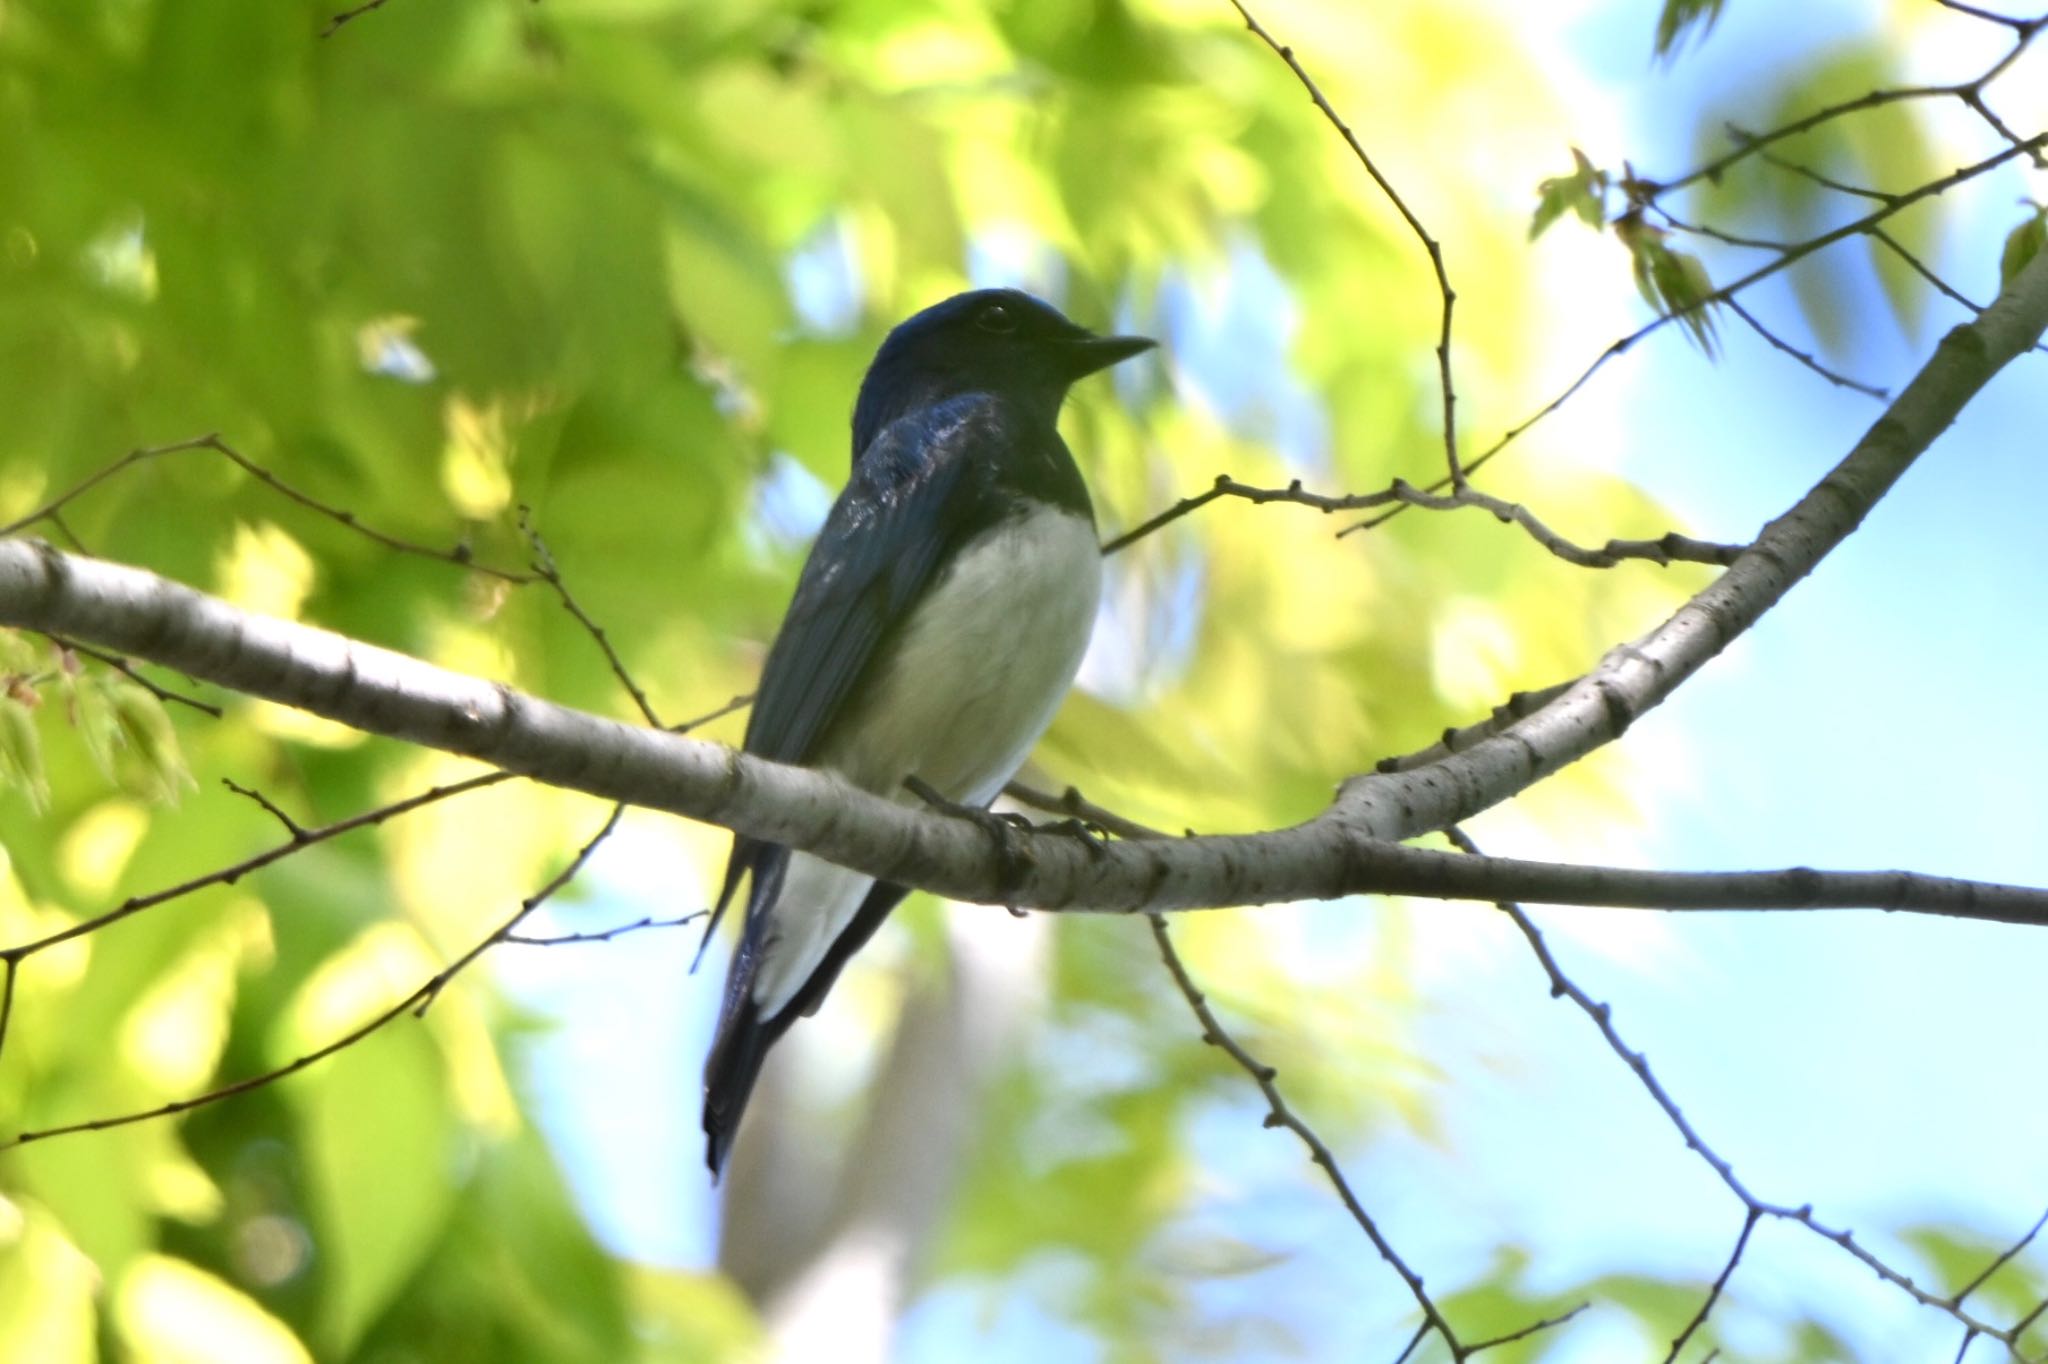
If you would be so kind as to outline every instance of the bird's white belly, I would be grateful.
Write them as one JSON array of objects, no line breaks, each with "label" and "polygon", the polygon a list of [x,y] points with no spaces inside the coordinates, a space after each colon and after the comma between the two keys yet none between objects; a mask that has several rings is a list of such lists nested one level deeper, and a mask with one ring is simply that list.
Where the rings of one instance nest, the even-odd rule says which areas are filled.
[{"label": "bird's white belly", "polygon": [[[1044,506],[1003,523],[966,546],[914,608],[888,659],[862,684],[860,697],[835,724],[817,762],[871,792],[914,804],[903,780],[914,774],[956,802],[980,806],[994,797],[1019,768],[1058,709],[1086,650],[1100,595],[1100,553],[1091,519]],[[754,998],[766,1016],[774,1016],[809,978],[872,886],[872,879],[797,852],[775,907],[773,936],[754,981]]]}]

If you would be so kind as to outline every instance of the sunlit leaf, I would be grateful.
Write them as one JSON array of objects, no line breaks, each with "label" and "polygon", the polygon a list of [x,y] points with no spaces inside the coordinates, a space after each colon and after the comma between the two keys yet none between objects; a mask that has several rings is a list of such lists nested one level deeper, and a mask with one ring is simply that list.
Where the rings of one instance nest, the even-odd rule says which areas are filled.
[{"label": "sunlit leaf", "polygon": [[133,1262],[117,1289],[114,1313],[129,1356],[140,1364],[208,1364],[227,1359],[256,1364],[312,1364],[313,1356],[285,1325],[228,1283],[188,1262],[153,1254]]},{"label": "sunlit leaf", "polygon": [[2040,210],[2025,220],[2008,234],[2001,253],[2000,272],[2002,284],[2009,285],[2041,251],[2048,242],[2048,210]]},{"label": "sunlit leaf", "polygon": [[30,707],[12,695],[0,696],[0,783],[22,792],[38,812],[47,808],[49,801],[49,787],[35,715]]},{"label": "sunlit leaf", "polygon": [[[451,1181],[455,1126],[445,1088],[445,1062],[429,1031],[417,1024],[391,1026],[331,1057],[287,1090],[298,1118],[317,1214],[328,1292],[319,1324],[320,1337],[337,1351],[348,1351],[412,1273],[453,1206]],[[394,926],[371,932],[326,964],[301,991],[288,1027],[281,1032],[273,1052],[280,1064],[328,1043],[419,984],[434,967],[414,936]]]}]

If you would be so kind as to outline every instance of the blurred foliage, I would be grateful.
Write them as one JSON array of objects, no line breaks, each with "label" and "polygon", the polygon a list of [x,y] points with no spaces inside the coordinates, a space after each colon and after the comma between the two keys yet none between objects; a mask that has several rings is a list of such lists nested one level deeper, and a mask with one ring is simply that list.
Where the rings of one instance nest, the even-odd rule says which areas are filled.
[{"label": "blurred foliage", "polygon": [[[1704,199],[1716,224],[1729,231],[1785,242],[1802,241],[1880,206],[1872,199],[1828,187],[1823,178],[1879,195],[1904,193],[1953,169],[1936,146],[1924,105],[1901,100],[1836,118],[1772,145],[1767,156],[1750,156],[1716,178]],[[1758,77],[1753,85],[1729,91],[1725,106],[1702,118],[1699,150],[1703,160],[1728,148],[1728,138],[1759,133],[1879,89],[1904,86],[1901,55],[1890,42],[1877,36],[1847,43],[1796,70]],[[1858,244],[1810,255],[1788,272],[1803,319],[1826,353],[1853,356],[1862,280],[1875,275],[1900,330],[1915,335],[1933,291],[1912,266],[1869,236]],[[1928,202],[1887,219],[1885,231],[1923,262],[1939,258],[1941,205]]]},{"label": "blurred foliage", "polygon": [[2009,233],[2001,254],[2000,276],[2002,283],[2010,283],[2034,258],[2048,242],[2048,209],[2038,209]]},{"label": "blurred foliage", "polygon": [[[778,534],[767,512],[777,485],[841,479],[853,384],[889,324],[980,273],[1045,291],[1078,319],[1164,333],[1168,365],[1078,394],[1067,423],[1109,532],[1215,476],[1367,489],[1441,468],[1431,347],[1439,303],[1414,243],[1291,82],[1223,8],[1175,1],[395,0],[322,39],[323,7],[205,0],[0,0],[0,521],[16,518],[130,450],[211,431],[306,494],[386,533],[518,569],[521,505],[668,721],[747,691],[808,533]],[[182,1117],[34,1145],[0,1155],[0,1357],[283,1360],[700,1360],[747,1356],[760,1328],[725,1280],[622,1264],[594,1242],[528,1109],[516,1042],[533,1025],[473,971],[432,1009],[288,1080]],[[1115,559],[1105,645],[1036,759],[1045,772],[1136,818],[1214,830],[1280,825],[1318,810],[1336,781],[1526,688],[1560,680],[1660,613],[1697,575],[1574,571],[1484,517],[1411,515],[1342,542],[1298,510],[1219,505]],[[292,1060],[398,999],[528,896],[599,819],[585,799],[506,786],[302,853],[25,961],[0,1071],[0,1129],[15,1131],[152,1106]],[[1218,1195],[1192,1135],[1202,1121],[1257,1122],[1129,924],[1064,924],[1032,1039],[991,1088],[927,1280],[1034,1294],[1050,1257],[1087,1266],[1041,1302],[1129,1359],[1163,1358],[1191,1329],[1190,1287],[1167,1268]],[[278,823],[215,783],[232,776],[314,824],[465,774],[465,767],[231,696],[215,722],[41,642],[0,636],[1,945],[24,941],[271,846]],[[1499,426],[1544,397],[1530,356],[1609,339],[1581,284],[1529,269],[1512,203],[1554,153],[1544,76],[1496,13],[1454,5],[1289,13],[1288,32],[1360,128],[1404,130],[1387,163],[1447,248],[1459,289],[1460,414]],[[548,595],[386,549],[198,448],[136,464],[37,529],[234,599],[620,716],[632,714],[597,649]],[[1361,932],[1345,917],[1204,915],[1181,931],[1190,965],[1339,1145],[1392,1123],[1428,1134],[1432,1070],[1411,1049],[1400,918]],[[1598,462],[1535,437],[1493,476],[1570,534],[1654,535],[1672,523]],[[1820,132],[1802,154],[1903,180],[1926,163],[1905,112],[1864,140]],[[1546,818],[1626,817],[1625,773],[1608,761],[1576,771],[1538,804]],[[1541,210],[1596,219],[1606,180],[1583,157]],[[1265,316],[1219,363],[1188,360],[1204,315]],[[1659,308],[1704,284],[1662,247],[1635,259]],[[1801,103],[1882,74],[1858,52],[1802,77]],[[1505,1263],[1460,1306],[1553,1304]],[[1671,2],[1657,31],[1660,51],[1710,24],[1720,5]],[[675,865],[714,866],[716,836],[676,829]],[[1077,1051],[1124,1056],[1114,1075],[1076,1082]],[[1312,416],[1290,427],[1269,395],[1291,384]],[[1773,209],[1793,231],[1818,225],[1795,195]],[[891,940],[943,950],[915,919]]]},{"label": "blurred foliage", "polygon": [[1690,39],[1704,40],[1720,17],[1726,0],[1665,0],[1654,33],[1654,49],[1659,56],[1670,58]]}]

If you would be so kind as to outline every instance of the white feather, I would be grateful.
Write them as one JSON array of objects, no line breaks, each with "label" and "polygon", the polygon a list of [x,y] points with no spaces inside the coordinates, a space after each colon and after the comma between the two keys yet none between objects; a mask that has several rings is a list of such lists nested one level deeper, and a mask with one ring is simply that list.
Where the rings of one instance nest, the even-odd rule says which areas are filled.
[{"label": "white feather", "polygon": [[[980,806],[995,796],[1021,766],[1062,701],[1086,650],[1100,595],[1100,554],[1091,520],[1045,505],[1006,521],[966,546],[916,607],[887,666],[865,686],[855,709],[840,719],[818,763],[863,788],[907,803],[917,800],[902,785],[914,773],[953,801]],[[752,991],[764,1017],[775,1016],[801,988],[859,907],[873,880],[799,852],[793,855]]]}]

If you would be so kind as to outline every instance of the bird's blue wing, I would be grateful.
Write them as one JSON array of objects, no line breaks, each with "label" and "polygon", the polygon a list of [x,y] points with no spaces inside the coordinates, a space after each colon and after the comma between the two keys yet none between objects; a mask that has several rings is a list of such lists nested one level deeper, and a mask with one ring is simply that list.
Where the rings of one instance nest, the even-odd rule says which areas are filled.
[{"label": "bird's blue wing", "polygon": [[968,394],[900,419],[885,428],[862,454],[813,547],[784,620],[767,658],[746,733],[745,750],[777,761],[801,763],[810,758],[879,647],[931,581],[945,550],[998,516],[989,446],[1006,434],[989,398]]},{"label": "bird's blue wing", "polygon": [[[987,396],[972,393],[920,410],[885,427],[862,454],[810,552],[784,620],[766,660],[743,744],[744,750],[779,762],[807,763],[865,672],[934,577],[947,549],[1001,516],[1004,507],[992,475],[997,442],[1018,439]],[[714,929],[744,874],[755,876],[749,906],[772,901],[785,853],[780,847],[738,837],[710,925]]]}]

